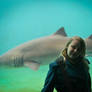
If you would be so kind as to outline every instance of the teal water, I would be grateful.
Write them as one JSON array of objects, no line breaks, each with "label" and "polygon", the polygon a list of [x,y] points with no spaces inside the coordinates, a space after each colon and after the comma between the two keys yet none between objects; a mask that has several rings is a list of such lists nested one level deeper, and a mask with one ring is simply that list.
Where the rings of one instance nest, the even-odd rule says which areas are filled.
[{"label": "teal water", "polygon": [[[39,0],[40,1],[34,0],[0,0],[0,55],[1,55],[11,49],[27,41],[41,37],[53,34],[57,30],[61,27],[65,27],[66,32],[69,37],[71,37],[75,35],[82,36],[80,37],[86,38],[92,34],[92,2],[89,0],[60,0],[43,0],[45,1]],[[0,70],[0,92],[40,92],[41,88],[42,89],[44,82],[48,69],[48,65],[44,66],[41,66],[39,70],[38,71],[34,71],[27,67],[15,68],[9,68],[1,67]],[[88,57],[88,58],[90,61],[90,67],[91,79],[92,77],[92,57]]]}]

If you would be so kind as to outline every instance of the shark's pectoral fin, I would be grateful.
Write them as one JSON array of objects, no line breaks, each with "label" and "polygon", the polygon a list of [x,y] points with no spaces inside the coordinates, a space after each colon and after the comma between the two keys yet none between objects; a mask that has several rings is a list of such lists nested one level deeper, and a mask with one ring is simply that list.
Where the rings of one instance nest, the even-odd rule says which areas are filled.
[{"label": "shark's pectoral fin", "polygon": [[26,66],[34,70],[38,70],[38,69],[40,66],[40,64],[35,62],[32,61],[34,60],[30,61],[27,61],[23,64]]}]

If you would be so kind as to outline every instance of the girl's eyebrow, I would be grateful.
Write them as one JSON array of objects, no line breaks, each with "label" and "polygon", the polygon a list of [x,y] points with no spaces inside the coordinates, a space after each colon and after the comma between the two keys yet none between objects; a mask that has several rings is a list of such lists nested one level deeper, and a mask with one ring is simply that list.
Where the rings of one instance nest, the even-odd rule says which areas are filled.
[{"label": "girl's eyebrow", "polygon": [[80,49],[80,47],[75,45],[70,45],[75,48]]}]

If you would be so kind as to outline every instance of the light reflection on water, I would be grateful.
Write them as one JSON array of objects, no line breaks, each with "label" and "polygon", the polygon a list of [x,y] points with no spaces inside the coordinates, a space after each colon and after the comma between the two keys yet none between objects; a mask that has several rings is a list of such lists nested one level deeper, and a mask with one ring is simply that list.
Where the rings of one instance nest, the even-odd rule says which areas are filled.
[{"label": "light reflection on water", "polygon": [[38,71],[34,71],[29,68],[11,68],[13,69],[3,67],[1,68],[0,69],[0,92],[40,92],[40,91],[42,88],[44,79],[46,75],[48,68],[48,66],[44,66],[43,68],[41,67]]}]

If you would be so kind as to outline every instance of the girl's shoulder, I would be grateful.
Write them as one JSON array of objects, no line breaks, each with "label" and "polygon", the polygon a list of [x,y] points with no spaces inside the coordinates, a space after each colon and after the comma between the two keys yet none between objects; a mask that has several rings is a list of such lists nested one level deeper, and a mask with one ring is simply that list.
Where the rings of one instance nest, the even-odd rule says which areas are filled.
[{"label": "girl's shoulder", "polygon": [[89,64],[90,64],[90,61],[86,58],[84,58],[84,61]]},{"label": "girl's shoulder", "polygon": [[56,61],[53,62],[49,65],[50,69],[56,68],[58,65]]},{"label": "girl's shoulder", "polygon": [[58,57],[55,61],[50,64],[50,68],[57,68],[65,63],[64,62],[63,56],[59,56],[61,57]]},{"label": "girl's shoulder", "polygon": [[83,63],[84,68],[88,71],[89,71],[89,67],[90,61],[86,58],[84,58]]}]

